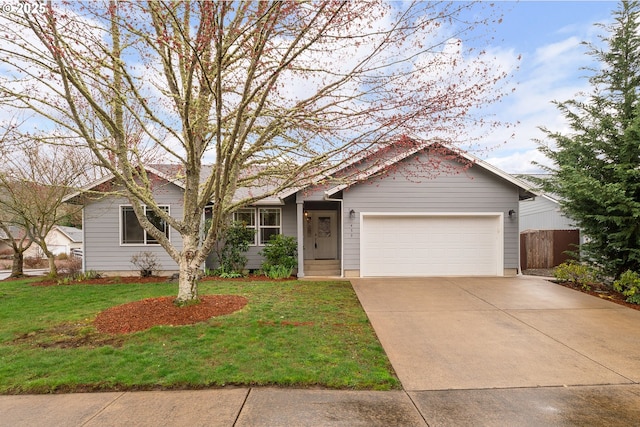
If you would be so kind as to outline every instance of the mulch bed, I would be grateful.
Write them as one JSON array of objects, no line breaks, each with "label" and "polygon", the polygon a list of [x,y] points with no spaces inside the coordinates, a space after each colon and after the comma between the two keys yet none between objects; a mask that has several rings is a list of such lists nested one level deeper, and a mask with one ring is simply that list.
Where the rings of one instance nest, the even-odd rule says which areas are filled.
[{"label": "mulch bed", "polygon": [[202,322],[214,317],[229,314],[242,309],[247,303],[247,299],[241,296],[233,295],[206,295],[200,297],[200,303],[179,307],[174,304],[175,297],[167,297],[151,298],[133,302],[110,308],[100,313],[94,320],[94,324],[99,331],[104,333],[117,334],[129,333],[148,329],[157,325],[184,325]]},{"label": "mulch bed", "polygon": [[[587,289],[583,288],[582,285],[570,282],[560,282],[556,280],[549,280],[553,283],[584,293],[601,298],[632,309],[640,310],[640,305],[627,302],[626,297],[621,293],[616,291],[610,286],[600,283],[591,284]],[[533,276],[544,276],[552,279],[554,276],[555,269],[551,268],[549,269],[532,269],[524,270],[522,274]]]},{"label": "mulch bed", "polygon": [[638,304],[630,303],[626,301],[626,297],[621,293],[617,292],[608,286],[603,284],[594,284],[589,287],[589,289],[583,289],[582,286],[571,282],[562,282],[552,281],[552,282],[562,286],[595,296],[635,310],[640,310],[640,305]]}]

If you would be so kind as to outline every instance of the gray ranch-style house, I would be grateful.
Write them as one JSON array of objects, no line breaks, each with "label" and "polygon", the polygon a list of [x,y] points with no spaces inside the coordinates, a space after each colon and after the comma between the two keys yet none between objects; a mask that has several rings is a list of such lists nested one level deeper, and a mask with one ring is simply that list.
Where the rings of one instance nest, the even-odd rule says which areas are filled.
[{"label": "gray ranch-style house", "polygon": [[[446,156],[425,147],[396,153],[384,163],[338,181],[324,180],[322,185],[310,185],[289,190],[238,210],[233,216],[255,230],[255,239],[248,252],[248,269],[259,269],[262,261],[259,253],[270,236],[278,233],[295,237],[298,243],[298,276],[380,277],[385,276],[491,276],[516,275],[519,271],[519,244],[518,205],[520,200],[532,197],[531,186],[464,152]],[[153,239],[141,228],[127,199],[111,196],[89,199],[76,194],[72,201],[84,204],[83,212],[84,270],[95,270],[111,275],[135,274],[130,256],[145,251],[154,252],[162,265],[163,273],[177,272],[177,265]],[[169,166],[155,166],[146,168],[163,184],[154,186],[156,200],[173,216],[182,217],[182,189],[180,181],[169,179]],[[180,235],[159,221],[158,227],[165,230],[171,241],[180,247]],[[420,179],[419,172],[426,164],[438,165],[438,172]],[[110,178],[106,178],[88,187],[96,189]],[[456,157],[468,166],[463,167]]]}]

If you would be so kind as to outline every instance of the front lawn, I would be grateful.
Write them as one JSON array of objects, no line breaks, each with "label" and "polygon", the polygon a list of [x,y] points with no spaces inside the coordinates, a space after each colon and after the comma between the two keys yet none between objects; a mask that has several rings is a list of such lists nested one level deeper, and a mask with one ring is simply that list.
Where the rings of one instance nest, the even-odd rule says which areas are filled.
[{"label": "front lawn", "polygon": [[92,322],[99,313],[110,307],[147,298],[176,295],[176,284],[166,283],[137,284],[32,286],[33,279],[0,282],[0,393],[40,393],[109,390],[126,390],[218,387],[228,385],[270,385],[304,387],[311,386],[387,390],[401,387],[349,282],[255,281],[218,281],[200,283],[200,295],[239,295],[248,298],[248,304],[240,311],[189,326],[156,326],[146,331],[115,335],[98,333]]}]

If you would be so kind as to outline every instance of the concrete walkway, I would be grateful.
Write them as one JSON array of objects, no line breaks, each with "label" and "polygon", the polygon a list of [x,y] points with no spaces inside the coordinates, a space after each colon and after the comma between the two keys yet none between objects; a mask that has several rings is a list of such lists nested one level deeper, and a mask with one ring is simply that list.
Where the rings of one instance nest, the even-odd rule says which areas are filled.
[{"label": "concrete walkway", "polygon": [[[26,269],[23,271],[25,275],[30,276],[42,276],[48,273],[50,269]],[[0,281],[10,277],[11,273],[11,270],[0,270]]]},{"label": "concrete walkway", "polygon": [[353,281],[355,289],[405,389],[388,392],[280,389],[274,388],[235,388],[193,391],[106,393],[26,396],[0,396],[0,426],[428,426],[631,426],[640,424],[640,312],[567,289],[539,279],[523,278],[437,278],[431,279],[359,279]]}]

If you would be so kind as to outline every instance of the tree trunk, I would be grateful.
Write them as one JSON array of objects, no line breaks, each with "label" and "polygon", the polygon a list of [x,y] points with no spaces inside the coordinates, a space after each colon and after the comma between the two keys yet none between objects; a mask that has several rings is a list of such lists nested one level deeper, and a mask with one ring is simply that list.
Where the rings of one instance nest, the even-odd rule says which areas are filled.
[{"label": "tree trunk", "polygon": [[196,259],[198,254],[197,245],[197,236],[183,235],[183,249],[180,253],[179,262],[179,286],[177,299],[174,301],[176,305],[181,306],[195,304],[199,302],[197,287],[197,283],[199,268],[199,264]]},{"label": "tree trunk", "polygon": [[[191,261],[181,259],[180,265],[178,297],[175,301],[175,304],[180,306],[193,304],[199,302],[197,288],[198,268],[194,268],[191,264]],[[184,256],[180,257],[184,259]]]},{"label": "tree trunk", "polygon": [[52,277],[56,277],[58,276],[57,267],[55,263],[55,257],[52,253],[48,253],[47,255],[49,266],[49,276]]},{"label": "tree trunk", "polygon": [[20,251],[14,251],[13,257],[11,277],[22,277],[24,274],[23,268],[24,264],[24,253]]}]

